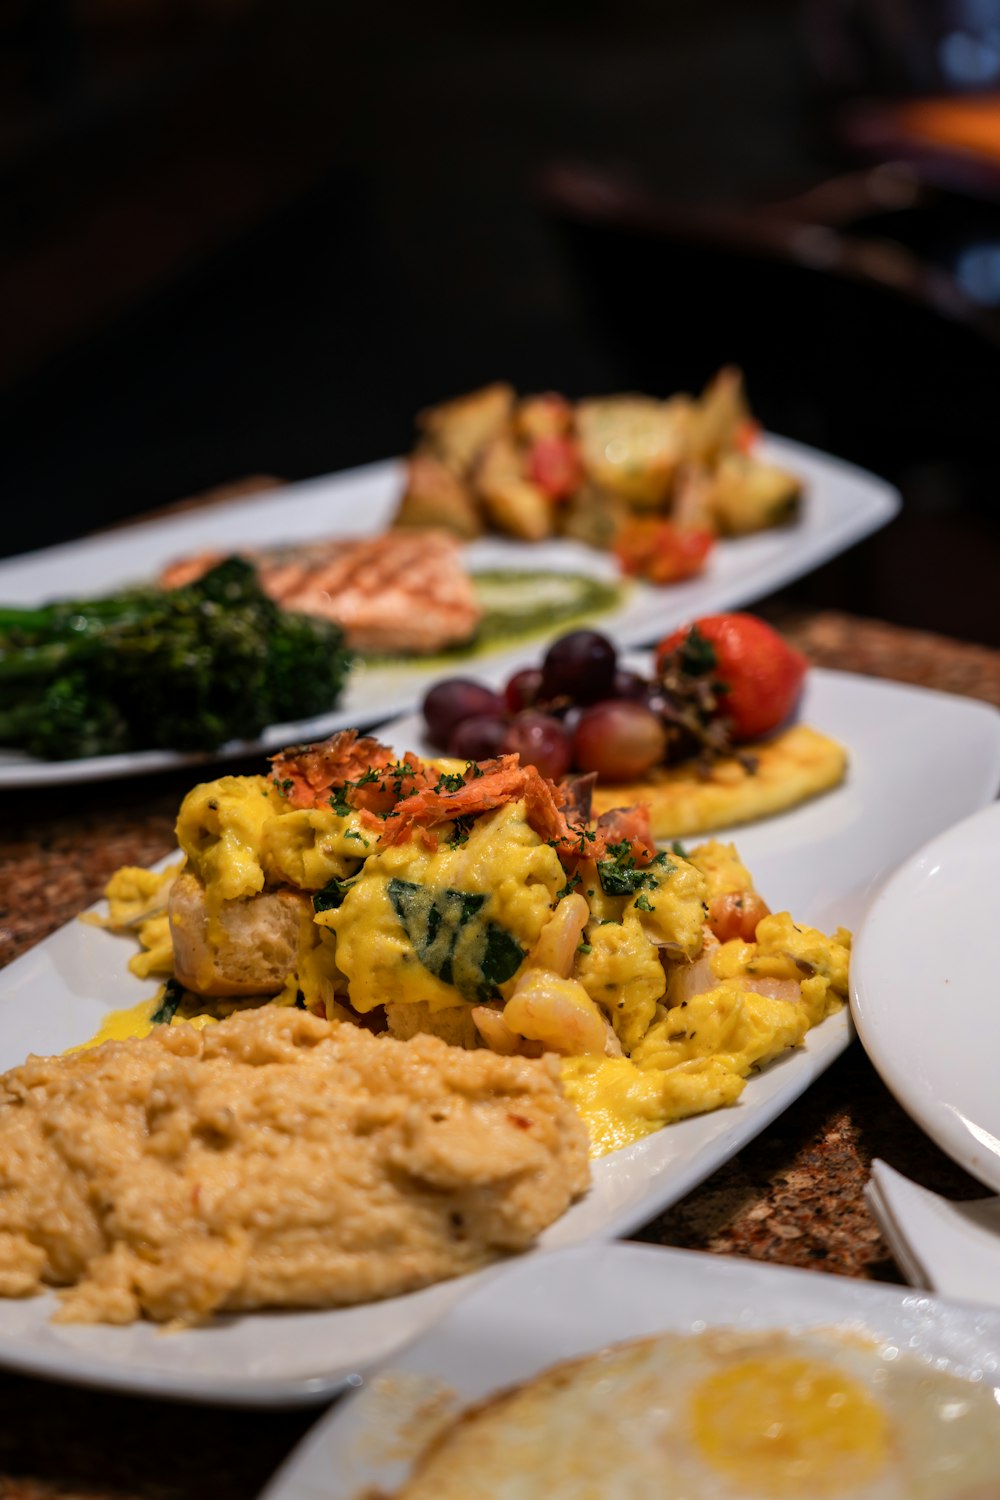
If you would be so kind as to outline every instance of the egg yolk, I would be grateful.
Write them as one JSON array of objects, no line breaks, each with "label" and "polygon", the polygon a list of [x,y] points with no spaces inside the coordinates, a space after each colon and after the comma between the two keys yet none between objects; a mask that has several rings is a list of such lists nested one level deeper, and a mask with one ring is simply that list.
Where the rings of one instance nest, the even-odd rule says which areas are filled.
[{"label": "egg yolk", "polygon": [[791,1357],[746,1360],[706,1378],[692,1395],[692,1433],[706,1461],[728,1479],[760,1494],[777,1497],[830,1496],[875,1478],[887,1462],[888,1425],[884,1412],[863,1387],[831,1364]]}]

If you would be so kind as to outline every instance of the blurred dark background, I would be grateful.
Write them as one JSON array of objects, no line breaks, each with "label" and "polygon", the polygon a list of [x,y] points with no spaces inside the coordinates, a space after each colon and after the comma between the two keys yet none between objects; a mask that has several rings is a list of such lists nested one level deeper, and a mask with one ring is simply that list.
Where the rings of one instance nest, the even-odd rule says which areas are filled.
[{"label": "blurred dark background", "polygon": [[250,472],[299,478],[405,450],[418,407],[500,376],[527,390],[696,389],[722,362],[740,363],[765,425],[871,467],[904,489],[904,515],[885,532],[789,591],[792,601],[834,605],[1000,645],[997,420],[1000,362],[1000,0],[515,0],[502,8],[443,0],[347,7],[319,0],[0,0],[0,483],[3,554],[62,540]]}]

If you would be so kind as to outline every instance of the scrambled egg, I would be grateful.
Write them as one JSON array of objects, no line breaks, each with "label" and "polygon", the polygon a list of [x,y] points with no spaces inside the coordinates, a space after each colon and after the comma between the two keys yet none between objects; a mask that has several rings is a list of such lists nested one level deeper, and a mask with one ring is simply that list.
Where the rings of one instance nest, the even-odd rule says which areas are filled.
[{"label": "scrambled egg", "polygon": [[[189,992],[164,1016],[161,1000],[108,1019],[101,1038],[146,1033],[157,1019],[217,1018],[250,992],[334,1018],[373,1021],[401,1039],[428,1031],[460,1045],[522,1055],[560,1053],[564,1088],[589,1128],[595,1155],[627,1145],[675,1120],[736,1102],[748,1076],[793,1046],[845,1000],[850,935],[825,935],[764,907],[734,847],[712,841],[683,855],[676,846],[640,868],[625,852],[611,860],[589,858],[585,839],[571,875],[553,845],[532,828],[523,798],[382,846],[378,826],[334,795],[328,805],[295,809],[266,778],[226,776],[193,789],[182,806],[177,829],[187,866],[179,878],[120,871],[109,886],[110,926],[137,933],[145,952],[132,964],[139,973],[172,973]],[[751,927],[734,937],[713,916],[720,901],[758,912]],[[171,886],[169,921],[161,906]]]},{"label": "scrambled egg", "polygon": [[179,863],[160,873],[137,867],[125,867],[116,871],[104,889],[109,908],[106,918],[88,912],[80,919],[91,925],[101,926],[118,933],[134,933],[140,944],[140,951],[129,960],[128,967],[137,977],[145,979],[153,975],[166,977],[172,974],[174,958],[167,903],[170,888],[180,868]]}]

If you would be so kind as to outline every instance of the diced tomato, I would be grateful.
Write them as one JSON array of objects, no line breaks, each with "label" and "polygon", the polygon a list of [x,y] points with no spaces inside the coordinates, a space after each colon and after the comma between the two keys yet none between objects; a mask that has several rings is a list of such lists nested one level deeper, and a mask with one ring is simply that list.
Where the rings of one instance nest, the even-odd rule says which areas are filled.
[{"label": "diced tomato", "polygon": [[628,574],[645,578],[656,584],[669,584],[693,576],[701,571],[714,544],[714,533],[704,528],[682,528],[667,520],[638,518],[625,524],[620,530],[615,542],[615,551],[623,569]]},{"label": "diced tomato", "polygon": [[575,443],[570,437],[551,435],[537,438],[530,447],[528,459],[528,478],[542,489],[553,500],[565,500],[580,487],[583,477],[582,467]]}]

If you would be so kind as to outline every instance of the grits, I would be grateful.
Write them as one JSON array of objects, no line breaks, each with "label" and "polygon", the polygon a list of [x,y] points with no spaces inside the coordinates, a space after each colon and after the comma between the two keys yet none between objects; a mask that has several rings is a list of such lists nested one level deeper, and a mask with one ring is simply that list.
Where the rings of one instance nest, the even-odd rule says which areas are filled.
[{"label": "grits", "polygon": [[127,1323],[141,1317],[192,1324],[216,1312],[255,1308],[346,1305],[399,1294],[464,1273],[526,1246],[588,1186],[587,1131],[561,1092],[555,1058],[534,1060],[457,1049],[426,1035],[407,1043],[269,1004],[204,1028],[159,1025],[147,1038],[117,1041],[59,1058],[32,1058],[0,1079],[0,1296],[29,1296],[48,1286],[67,1287],[58,1317],[66,1321]]}]

